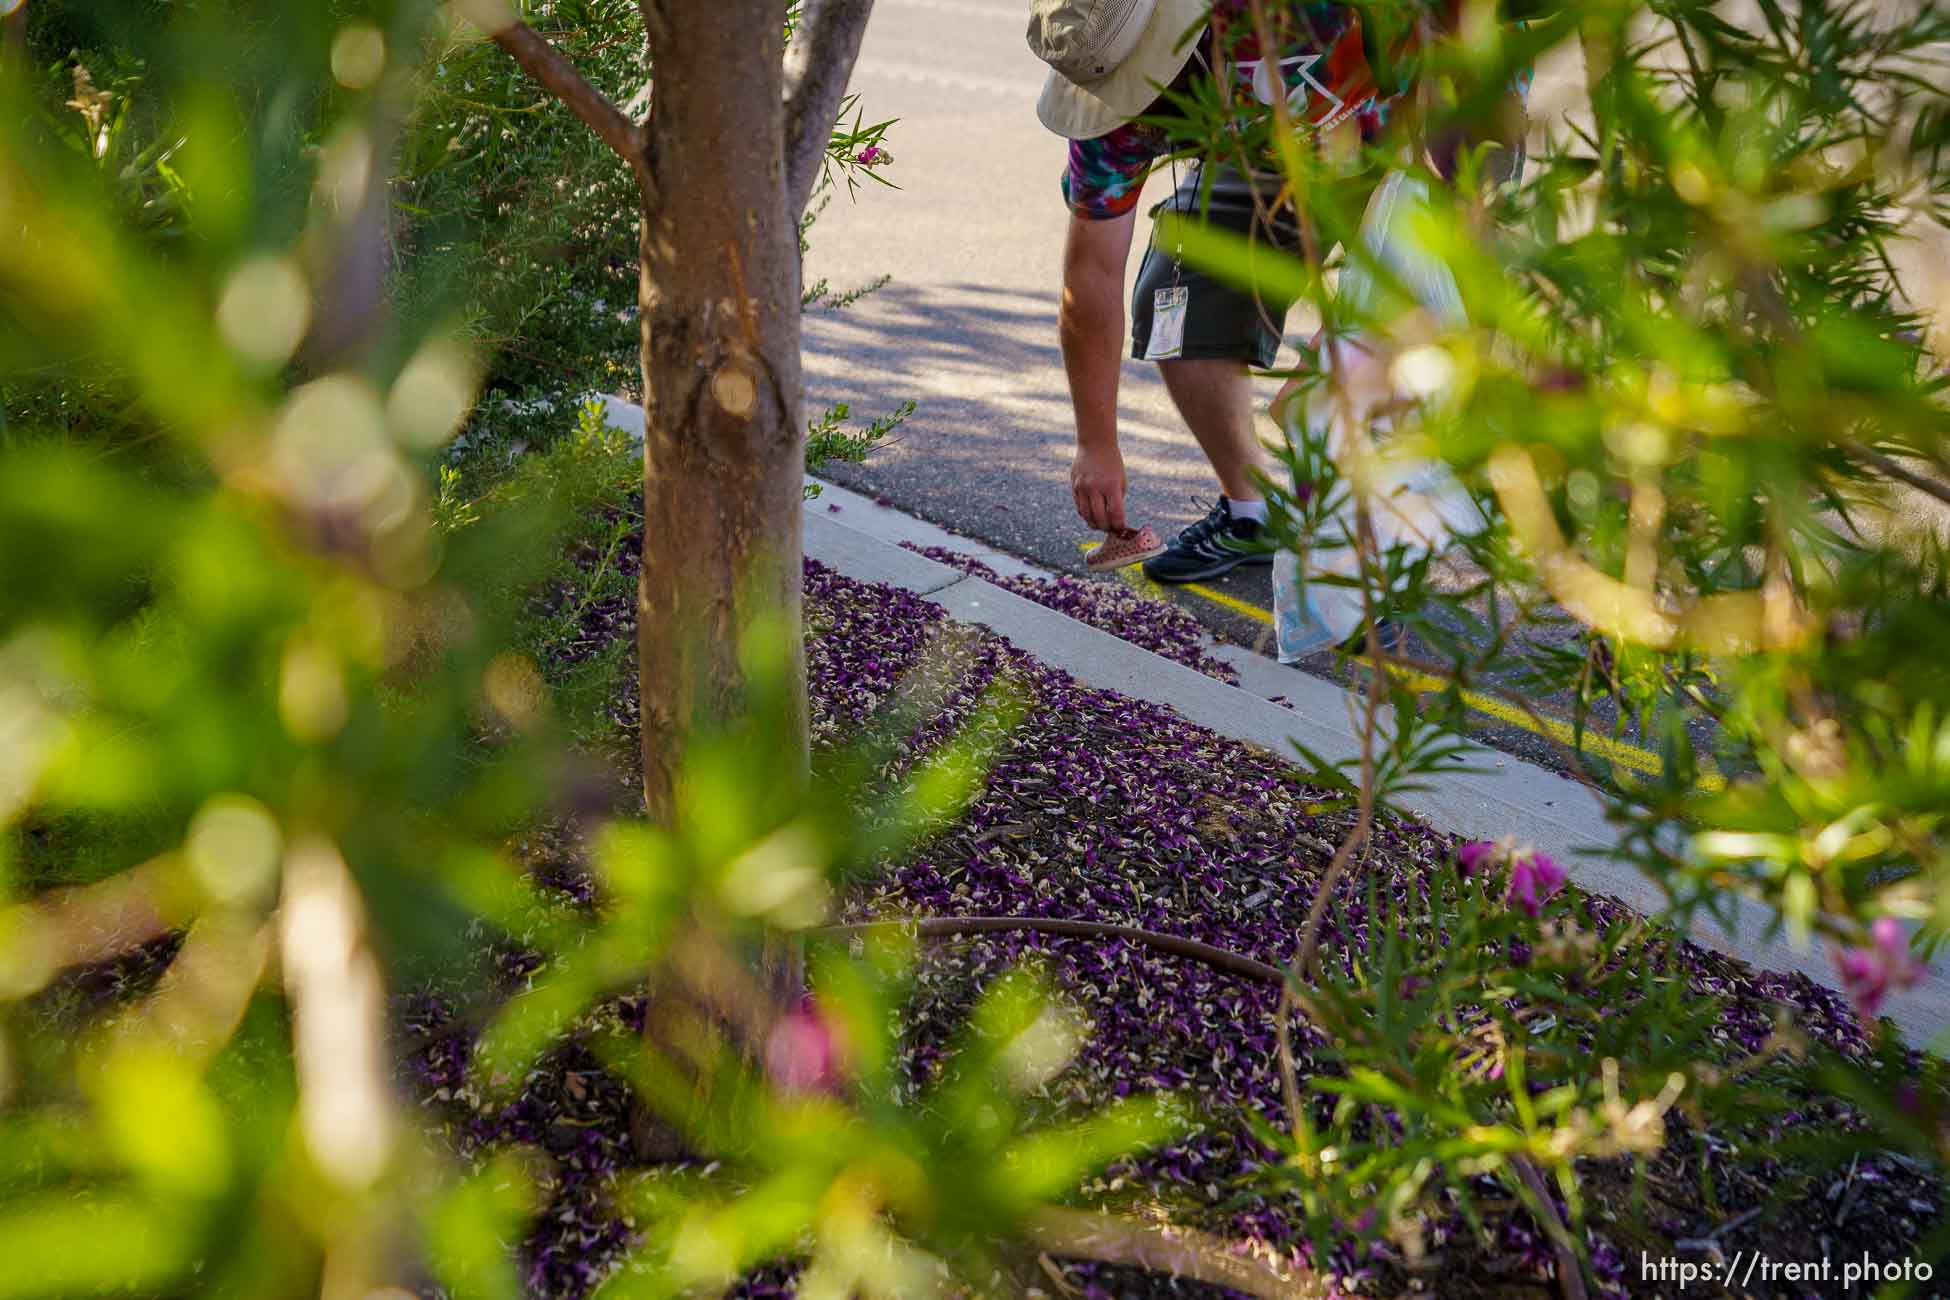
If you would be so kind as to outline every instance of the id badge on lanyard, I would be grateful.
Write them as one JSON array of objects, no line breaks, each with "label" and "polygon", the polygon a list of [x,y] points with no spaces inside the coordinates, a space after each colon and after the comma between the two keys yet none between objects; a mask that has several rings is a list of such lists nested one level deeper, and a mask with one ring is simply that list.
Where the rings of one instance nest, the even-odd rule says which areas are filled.
[{"label": "id badge on lanyard", "polygon": [[1145,359],[1153,361],[1178,358],[1182,354],[1185,317],[1189,291],[1185,285],[1175,284],[1155,291],[1153,313]]},{"label": "id badge on lanyard", "polygon": [[[1182,268],[1182,243],[1173,252],[1173,284],[1154,291],[1153,312],[1144,359],[1152,361],[1175,359],[1182,355],[1185,318],[1188,301],[1188,287],[1180,283]],[[1174,194],[1178,191],[1175,161],[1173,167]]]}]

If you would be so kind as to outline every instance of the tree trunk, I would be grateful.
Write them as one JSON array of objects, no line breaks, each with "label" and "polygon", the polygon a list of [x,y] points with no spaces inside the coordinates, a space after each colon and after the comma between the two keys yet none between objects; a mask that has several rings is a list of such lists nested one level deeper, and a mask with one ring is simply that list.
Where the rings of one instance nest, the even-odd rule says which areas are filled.
[{"label": "tree trunk", "polygon": [[674,0],[645,0],[654,67],[682,72],[657,79],[645,135],[645,171],[654,190],[647,198],[641,236],[641,356],[646,397],[644,550],[638,603],[642,742],[646,807],[652,820],[668,820],[685,734],[736,716],[744,681],[739,645],[757,625],[762,669],[783,687],[780,744],[798,755],[802,778],[807,738],[801,611],[802,384],[799,351],[799,253],[783,175],[782,8],[773,2],[728,0],[706,7]]}]

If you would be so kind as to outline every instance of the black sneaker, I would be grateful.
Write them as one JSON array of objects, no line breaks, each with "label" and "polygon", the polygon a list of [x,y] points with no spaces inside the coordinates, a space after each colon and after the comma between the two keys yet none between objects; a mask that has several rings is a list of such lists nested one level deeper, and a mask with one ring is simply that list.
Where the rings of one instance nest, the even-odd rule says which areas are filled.
[{"label": "black sneaker", "polygon": [[[1401,624],[1384,616],[1376,620],[1375,629],[1383,654],[1391,655],[1398,649],[1405,638],[1406,630]],[[1339,646],[1340,652],[1354,656],[1365,656],[1368,651],[1366,628],[1358,628]]]},{"label": "black sneaker", "polygon": [[1243,564],[1271,564],[1273,553],[1262,545],[1263,525],[1255,520],[1232,516],[1229,499],[1222,494],[1206,516],[1180,532],[1163,553],[1143,563],[1144,575],[1160,583],[1187,583],[1219,576]]}]

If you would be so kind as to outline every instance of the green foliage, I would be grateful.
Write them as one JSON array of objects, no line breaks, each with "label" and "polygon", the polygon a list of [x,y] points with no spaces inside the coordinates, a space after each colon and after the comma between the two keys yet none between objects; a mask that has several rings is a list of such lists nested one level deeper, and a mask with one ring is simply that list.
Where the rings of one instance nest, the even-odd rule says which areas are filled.
[{"label": "green foliage", "polygon": [[[140,229],[165,238],[181,233],[188,200],[188,184],[170,162],[183,140],[138,119],[140,72],[123,71],[99,85],[87,64],[77,61],[65,71],[72,83],[72,95],[62,104],[74,115],[55,120],[56,134],[63,145],[91,157],[105,180],[114,188],[116,207]],[[50,90],[45,98],[58,99],[59,90]]]},{"label": "green foliage", "polygon": [[[1351,340],[1375,352],[1402,405],[1381,449],[1444,464],[1470,489],[1482,514],[1435,562],[1420,543],[1377,541],[1366,432],[1337,445],[1324,427],[1298,434],[1270,491],[1279,541],[1316,564],[1338,553],[1346,573],[1308,579],[1361,593],[1367,617],[1408,624],[1433,654],[1368,666],[1369,688],[1394,703],[1397,725],[1376,731],[1373,764],[1322,773],[1358,800],[1384,804],[1449,759],[1464,688],[1573,702],[1575,731],[1628,736],[1663,753],[1663,771],[1649,778],[1573,750],[1565,758],[1607,795],[1622,849],[1668,896],[1671,922],[1709,914],[1731,930],[1734,897],[1761,901],[1781,928],[1852,953],[1848,991],[1871,1017],[1884,992],[1862,964],[1907,978],[1876,918],[1922,921],[1919,945],[1933,946],[1950,916],[1948,674],[1928,648],[1950,631],[1942,516],[1931,512],[1950,477],[1945,369],[1921,308],[1942,283],[1900,284],[1895,251],[1907,221],[1944,222],[1942,47],[1950,16],[1931,5],[1900,21],[1859,0],[1760,7],[1744,20],[1708,3],[1528,9],[1526,27],[1465,22],[1458,38],[1428,38],[1416,54],[1427,93],[1399,107],[1387,136],[1366,149],[1285,147],[1269,115],[1195,93],[1179,106],[1188,151],[1276,152],[1312,247],[1398,291],[1387,311],[1353,312],[1312,267],[1187,224],[1185,256],[1274,297],[1310,299],[1329,323],[1284,398],[1352,404]],[[1438,952],[1390,942],[1305,991],[1343,1050],[1346,1080],[1314,1082],[1333,1101],[1324,1127],[1296,1114],[1297,1147],[1322,1250],[1378,1205],[1368,1230],[1413,1234],[1408,1209],[1467,1194],[1466,1176],[1519,1151],[1565,1172],[1558,1185],[1576,1212],[1565,1117],[1601,1114],[1592,1062],[1615,1059],[1624,1104],[1658,1095],[1667,1070],[1708,1117],[1752,1105],[1746,1092],[1698,1091],[1686,1062],[1705,1060],[1679,1002],[1615,984],[1658,965],[1608,932],[1577,931],[1601,967],[1506,958],[1516,937],[1544,952],[1533,926],[1430,897],[1457,944]],[[1483,150],[1464,151],[1453,186],[1429,174],[1424,144],[1461,134],[1498,139],[1500,89],[1541,54],[1582,53],[1591,113],[1553,130],[1516,183],[1489,185]],[[1353,237],[1376,175],[1399,166],[1438,182],[1418,236],[1454,270],[1471,324],[1445,331]],[[1950,1155],[1906,1072],[1827,1065],[1897,1144]],[[1371,37],[1436,19],[1433,6],[1361,4]],[[1476,1030],[1495,1031],[1505,1078],[1455,1068]],[[1597,1034],[1567,1055],[1541,1022]],[[1531,1204],[1533,1190],[1506,1169],[1505,1187]],[[1547,1088],[1534,1098],[1510,1080],[1515,1070]],[[1595,1016],[1622,997],[1632,1015]],[[1440,708],[1408,697],[1435,687]],[[1756,1089],[1777,1098],[1788,1074]]]},{"label": "green foliage", "polygon": [[[481,997],[480,1078],[505,1089],[629,989],[657,989],[648,1031],[604,1037],[608,1064],[707,1165],[622,1186],[644,1240],[615,1293],[677,1294],[785,1256],[811,1259],[809,1284],[909,1296],[992,1272],[997,1245],[1107,1159],[1177,1131],[1171,1108],[1146,1100],[1050,1127],[1027,1099],[1076,1037],[1066,1012],[1025,973],[989,988],[943,1072],[915,1087],[892,1073],[914,956],[898,935],[825,932],[837,885],[954,817],[1019,705],[1003,689],[917,767],[888,782],[892,739],[913,731],[918,699],[806,782],[765,721],[791,711],[776,681],[752,681],[747,726],[694,739],[671,826],[648,827],[578,788],[622,652],[552,675],[539,661],[591,607],[629,597],[616,566],[640,464],[624,436],[539,403],[631,382],[634,198],[624,168],[492,49],[420,3],[164,6],[33,7],[30,75],[0,77],[0,367],[0,1093],[0,1294],[317,1294],[322,1274],[360,1295],[418,1258],[458,1294],[517,1295],[508,1242],[531,1213],[535,1171],[514,1151],[467,1170],[413,1133],[392,1098],[385,990],[430,975],[474,986],[472,935],[519,937],[544,963],[505,1004]],[[1323,307],[1326,354],[1358,330],[1421,400],[1397,439],[1452,466],[1484,511],[1444,579],[1417,548],[1372,542],[1359,466],[1303,437],[1274,493],[1279,537],[1310,554],[1351,549],[1368,616],[1411,622],[1439,662],[1372,666],[1401,723],[1334,781],[1365,814],[1454,756],[1464,686],[1568,694],[1584,727],[1661,741],[1665,770],[1650,780],[1581,759],[1678,921],[1749,894],[1797,929],[1855,946],[1877,918],[1949,922],[1950,678],[1924,647],[1950,634],[1943,538],[1903,536],[1896,489],[1950,472],[1942,378],[1889,267],[1898,210],[1941,215],[1944,102],[1926,61],[1949,32],[1940,13],[1881,28],[1866,4],[1762,5],[1750,30],[1703,6],[1610,3],[1404,51],[1416,5],[1374,6],[1375,49],[1433,89],[1383,146],[1324,162],[1215,98],[1186,100],[1187,132],[1224,151],[1277,149],[1321,251],[1347,242],[1396,144],[1487,122],[1515,69],[1574,39],[1591,69],[1591,129],[1547,147],[1519,183],[1486,193],[1472,154],[1425,231],[1455,269],[1474,327],[1353,317],[1312,267],[1276,266],[1187,228],[1186,256]],[[1366,912],[1373,945],[1328,955],[1291,993],[1338,1054],[1268,1141],[1324,1252],[1352,1232],[1413,1241],[1415,1215],[1471,1205],[1471,1178],[1495,1176],[1550,1224],[1553,1178],[1580,1251],[1579,1159],[1646,1154],[1674,1103],[1706,1122],[1753,1120],[1808,1083],[1785,1030],[1741,1059],[1715,1051],[1660,934],[1548,902],[1534,921],[1504,903],[1487,868]],[[1873,1059],[1817,1066],[1891,1141],[1941,1160],[1944,1125],[1887,1037]],[[628,101],[646,77],[633,6],[603,0],[528,8],[600,86]],[[509,852],[509,835],[566,806],[584,815],[600,890],[586,910],[549,906]],[[885,129],[852,109],[830,141],[828,182],[883,179]],[[911,408],[853,428],[842,405],[811,423],[810,463],[865,456]],[[819,996],[781,1012],[760,980],[805,946]],[[369,201],[397,155],[396,208]],[[815,281],[808,304],[854,301]]]},{"label": "green foliage", "polygon": [[[701,738],[688,756],[677,823],[668,830],[615,821],[598,838],[594,855],[603,901],[599,917],[546,934],[547,972],[496,1016],[479,1046],[481,1069],[494,1078],[521,1080],[543,1050],[611,991],[649,982],[657,991],[644,1035],[605,1039],[604,1059],[709,1166],[657,1171],[632,1178],[623,1200],[648,1235],[643,1250],[603,1288],[604,1296],[665,1296],[728,1285],[753,1266],[787,1255],[807,1259],[802,1285],[887,1295],[935,1294],[942,1260],[964,1278],[991,1274],[998,1240],[1112,1157],[1170,1136],[1182,1123],[1168,1105],[1131,1100],[1085,1120],[1038,1127],[1021,1095],[1063,1067],[1077,1043],[1066,1013],[1023,974],[1000,981],[980,1001],[942,1079],[915,1098],[901,1075],[891,1031],[910,993],[911,945],[894,929],[867,937],[857,957],[818,935],[832,881],[851,862],[896,851],[966,801],[983,766],[978,750],[952,741],[893,791],[876,791],[880,766],[866,751],[837,759],[810,799],[792,798],[791,756],[767,725]],[[744,976],[742,955],[790,933],[811,934],[816,1001],[779,1017],[764,1011],[765,994]],[[474,904],[506,929],[526,924],[537,907],[516,892]],[[759,683],[751,716],[778,717],[772,686]],[[966,732],[992,731],[1015,707],[996,699],[1001,719],[972,718]]]},{"label": "green foliage", "polygon": [[[627,166],[564,107],[533,83],[505,54],[464,27],[434,41],[421,68],[398,166],[399,270],[394,295],[415,321],[455,318],[488,364],[483,383],[487,397],[471,415],[457,454],[461,481],[472,494],[499,477],[512,457],[547,446],[567,428],[557,408],[563,396],[592,392],[640,395],[637,243],[639,198]],[[525,15],[599,88],[635,116],[648,104],[651,79],[636,5],[628,0],[554,0],[529,6]],[[825,167],[800,230],[801,255],[811,253],[811,229],[841,182],[854,199],[865,178],[886,186],[888,121],[866,123],[855,97],[848,97],[829,141]],[[856,463],[906,418],[910,404],[857,430],[846,429],[843,407],[813,422],[806,452],[808,472],[833,459]],[[810,281],[801,297],[807,309],[844,310],[887,283],[886,277],[838,290],[823,278]]]},{"label": "green foliage", "polygon": [[[915,410],[915,402],[903,401],[891,414],[870,421],[864,428],[855,429],[847,424],[851,410],[846,403],[834,404],[819,418],[810,423],[805,453],[806,467],[809,473],[816,473],[828,463],[856,464],[864,462]],[[818,486],[810,483],[805,490],[808,499],[818,496]]]},{"label": "green foliage", "polygon": [[[678,1042],[632,1037],[613,1068],[717,1164],[632,1190],[645,1247],[616,1289],[665,1293],[781,1257],[811,1257],[815,1276],[911,1296],[942,1284],[936,1258],[975,1276],[1010,1232],[1100,1164],[1173,1130],[1168,1110],[1132,1101],[1085,1122],[1040,1127],[1020,1090],[1074,1045],[1060,1009],[1024,974],[990,992],[950,1069],[917,1108],[890,1093],[889,1016],[904,995],[905,947],[877,935],[856,959],[817,939],[820,1003],[781,1017],[737,972],[822,923],[836,883],[955,815],[1017,710],[1005,691],[896,783],[882,774],[915,715],[889,719],[877,747],[830,758],[814,791],[768,722],[790,713],[781,682],[755,679],[751,727],[693,740],[675,824],[656,829],[589,793],[621,651],[558,674],[544,658],[592,605],[634,595],[615,557],[636,526],[641,453],[586,406],[574,422],[534,398],[612,388],[634,345],[633,203],[621,167],[495,52],[425,3],[185,7],[130,0],[78,10],[35,6],[31,77],[0,78],[0,383],[9,423],[0,442],[0,1247],[0,1296],[365,1294],[432,1274],[459,1295],[520,1295],[512,1244],[532,1218],[540,1174],[526,1151],[495,1152],[471,1169],[422,1134],[396,1101],[388,991],[428,983],[471,990],[469,1010],[487,1016],[479,1077],[516,1077],[619,992],[654,982],[666,1005],[717,1010]],[[596,907],[568,914],[526,877],[510,839],[570,807],[585,816],[603,889]],[[528,14],[613,92],[644,75],[635,7],[557,3]],[[548,965],[511,1001],[479,996],[484,934],[531,943]],[[815,459],[859,459],[912,409],[852,429],[842,405],[816,424]],[[855,121],[834,131],[834,175],[881,166],[885,127]],[[794,1033],[845,1020],[845,1048],[817,1080],[798,1069]],[[396,205],[370,201],[397,146]],[[448,440],[464,425],[470,453],[455,463]]]},{"label": "green foliage", "polygon": [[[633,389],[636,384],[638,191],[626,164],[494,45],[459,25],[434,44],[421,68],[398,164],[405,283],[398,296],[424,314],[429,303],[459,314],[484,352],[494,357],[489,390],[513,398]],[[525,20],[555,43],[597,88],[638,113],[647,101],[650,74],[637,8],[630,0],[551,0],[526,7]]]},{"label": "green foliage", "polygon": [[1477,1234],[1488,1233],[1474,1201],[1483,1175],[1497,1175],[1546,1225],[1557,1219],[1519,1167],[1551,1175],[1569,1210],[1567,1246],[1582,1257],[1586,1227],[1576,1172],[1589,1159],[1660,1152],[1667,1111],[1676,1103],[1689,1117],[1754,1122],[1788,1106],[1780,1090],[1791,1078],[1801,1039],[1783,1032],[1749,1057],[1737,1057],[1711,1040],[1720,1008],[1694,995],[1670,941],[1639,918],[1602,923],[1565,893],[1543,903],[1534,918],[1506,902],[1507,869],[1480,863],[1435,875],[1407,904],[1369,892],[1364,913],[1371,942],[1330,956],[1300,1003],[1309,1020],[1328,1036],[1334,1070],[1314,1078],[1315,1104],[1301,1108],[1293,1135],[1265,1129],[1268,1143],[1291,1154],[1269,1176],[1293,1185],[1307,1207],[1311,1235],[1320,1243],[1355,1236],[1391,1239],[1411,1261],[1425,1254],[1425,1226],[1456,1209]]}]

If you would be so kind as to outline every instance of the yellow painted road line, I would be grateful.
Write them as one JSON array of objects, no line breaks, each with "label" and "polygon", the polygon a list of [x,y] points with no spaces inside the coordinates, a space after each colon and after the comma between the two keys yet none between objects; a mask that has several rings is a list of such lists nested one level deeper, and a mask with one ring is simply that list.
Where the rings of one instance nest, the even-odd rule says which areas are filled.
[{"label": "yellow painted road line", "polygon": [[[1661,756],[1647,749],[1588,729],[1579,739],[1573,726],[1563,719],[1539,713],[1534,714],[1496,697],[1465,688],[1459,693],[1466,708],[1504,724],[1542,735],[1645,775],[1658,776],[1664,771]],[[1186,583],[1177,587],[1269,627],[1273,621],[1270,611],[1222,591],[1197,583]],[[1390,673],[1416,694],[1446,691],[1449,683],[1434,676],[1400,668],[1391,668]],[[1134,566],[1118,570],[1118,575],[1134,589],[1152,599],[1165,599],[1163,586],[1146,577]],[[1704,790],[1724,789],[1724,778],[1712,772],[1702,774],[1697,784]],[[1079,543],[1086,552],[1094,547],[1092,543]]]},{"label": "yellow painted road line", "polygon": [[[1606,735],[1588,730],[1580,738],[1571,724],[1550,715],[1530,712],[1495,697],[1466,689],[1459,693],[1466,707],[1503,723],[1548,736],[1574,749],[1579,748],[1642,774],[1657,776],[1663,772],[1663,759],[1653,752]],[[1390,672],[1410,690],[1419,694],[1443,692],[1450,685],[1440,678],[1407,669],[1391,668]]]},{"label": "yellow painted road line", "polygon": [[[1191,592],[1242,615],[1269,625],[1272,621],[1270,613],[1263,608],[1219,590],[1198,583],[1176,584],[1175,589]],[[1155,599],[1167,599],[1165,587],[1144,575],[1140,566],[1132,565],[1116,570],[1117,576],[1139,593]],[[1099,543],[1083,542],[1078,545],[1086,553],[1094,549]]]}]

